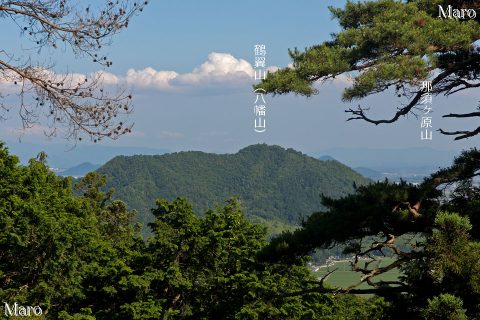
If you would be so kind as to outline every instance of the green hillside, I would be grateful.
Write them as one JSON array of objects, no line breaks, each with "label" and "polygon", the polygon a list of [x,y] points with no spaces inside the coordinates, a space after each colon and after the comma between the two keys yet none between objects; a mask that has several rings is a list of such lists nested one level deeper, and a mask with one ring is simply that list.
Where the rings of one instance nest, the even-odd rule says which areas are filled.
[{"label": "green hillside", "polygon": [[255,216],[256,220],[274,220],[288,225],[296,224],[304,217],[321,208],[320,194],[336,197],[353,192],[353,183],[360,185],[368,183],[368,180],[346,166],[336,161],[321,161],[291,149],[285,149],[279,146],[269,146],[262,143],[244,148],[235,154],[215,154],[193,151],[151,156],[119,156],[114,158],[97,171],[108,177],[108,187],[116,188],[115,197],[124,200],[130,207],[138,210],[140,222],[151,222],[150,208],[154,207],[154,200],[160,197],[172,200],[178,197],[185,197],[193,203],[196,211],[201,212],[215,204],[223,204],[225,200],[232,196],[238,196],[249,217]]}]

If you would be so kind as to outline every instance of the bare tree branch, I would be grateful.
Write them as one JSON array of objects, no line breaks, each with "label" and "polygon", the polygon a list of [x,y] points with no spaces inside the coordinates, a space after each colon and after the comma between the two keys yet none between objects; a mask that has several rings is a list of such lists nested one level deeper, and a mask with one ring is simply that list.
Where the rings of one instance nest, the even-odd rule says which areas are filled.
[{"label": "bare tree branch", "polygon": [[[466,89],[480,87],[480,83],[470,83],[460,78],[459,78],[452,80],[450,85],[444,87],[443,90],[446,91],[445,94],[447,96],[458,92]],[[460,87],[454,90],[453,90],[455,87]]]},{"label": "bare tree branch", "polygon": [[[446,66],[444,71],[439,74],[431,81],[433,89],[432,93],[437,94],[444,93],[446,96],[468,88],[473,88],[480,87],[480,83],[471,83],[457,76],[452,79],[449,78],[463,68],[471,68],[478,67],[480,62],[480,58],[477,54],[452,66]],[[356,110],[351,108],[344,111],[353,115],[347,119],[347,121],[360,119],[376,125],[396,122],[401,117],[409,114],[418,103],[423,93],[421,90],[414,93],[413,97],[407,105],[398,109],[398,110],[391,119],[373,119],[367,116],[365,111],[369,111],[369,108],[363,108],[359,105]],[[475,130],[469,131],[458,131],[450,132],[439,129],[442,134],[449,135],[457,135],[456,140],[468,138],[476,135],[480,133],[480,127]],[[478,116],[479,112],[472,112],[474,113],[462,114],[464,115],[452,114],[446,115],[443,117],[469,117]],[[387,86],[393,85],[395,83],[392,83]]]},{"label": "bare tree branch", "polygon": [[[376,120],[367,117],[364,111],[369,109],[364,109],[359,106],[356,110],[350,109],[344,111],[350,113],[354,116],[347,119],[347,121],[360,119],[374,124],[376,125],[384,123],[392,123],[398,120],[402,116],[407,115],[419,102],[421,97],[424,92],[419,91],[414,94],[413,99],[405,106],[399,109],[392,118],[388,119],[384,119]],[[436,77],[432,81],[432,87],[451,74],[457,69],[447,70],[441,73]]]},{"label": "bare tree branch", "polygon": [[[0,54],[0,84],[12,87],[19,99],[19,113],[24,129],[39,123],[39,119],[46,118],[50,129],[49,135],[55,135],[60,128],[67,127],[63,131],[67,139],[81,140],[81,135],[86,135],[96,142],[106,137],[114,139],[131,131],[132,124],[127,124],[125,120],[120,118],[126,116],[132,111],[131,94],[121,87],[116,89],[111,94],[102,82],[102,73],[97,73],[90,76],[82,76],[74,74],[56,74],[51,67],[31,62],[31,55],[26,62],[21,63],[10,54],[1,49]],[[73,50],[74,54],[81,56],[86,55],[94,62],[106,67],[112,66],[112,62],[98,53],[104,45],[109,45],[112,36],[128,26],[130,19],[145,7],[147,0],[132,4],[128,1],[106,1],[100,5],[83,3],[84,7],[67,0],[50,0],[4,1],[0,0],[0,18],[9,18],[20,27],[23,34],[39,48],[46,47],[58,48],[60,44]],[[7,113],[13,106],[8,106],[0,99],[0,106]],[[3,60],[2,55],[8,58]]]},{"label": "bare tree branch", "polygon": [[445,131],[441,129],[437,130],[440,132],[445,135],[454,135],[458,136],[453,140],[459,140],[469,138],[474,136],[478,134],[480,134],[480,127],[478,127],[474,130],[470,131],[466,130],[460,131]]},{"label": "bare tree branch", "polygon": [[455,114],[449,113],[451,114],[444,115],[441,117],[453,117],[460,118],[473,117],[480,116],[480,112],[471,112],[473,113],[459,114]]}]

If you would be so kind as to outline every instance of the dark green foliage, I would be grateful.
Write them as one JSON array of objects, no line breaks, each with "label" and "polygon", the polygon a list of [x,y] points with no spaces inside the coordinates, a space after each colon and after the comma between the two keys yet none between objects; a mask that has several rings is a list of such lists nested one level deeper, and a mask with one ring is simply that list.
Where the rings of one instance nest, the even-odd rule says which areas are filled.
[{"label": "dark green foliage", "polygon": [[72,196],[71,180],[58,177],[41,162],[33,159],[27,167],[19,166],[17,158],[8,154],[1,144],[0,149],[0,301],[15,302],[26,305],[40,305],[45,313],[54,318],[66,318],[70,315],[87,313],[92,309],[98,314],[115,314],[119,307],[111,301],[121,289],[120,279],[131,272],[128,263],[143,243],[134,236],[135,232],[130,226],[133,213],[126,210],[126,206],[120,200],[106,204],[106,196],[97,189],[103,185],[96,175],[90,175],[83,185],[86,189],[85,196],[77,197]]},{"label": "dark green foliage", "polygon": [[[256,254],[265,244],[265,228],[250,223],[245,218],[237,201],[233,199],[229,200],[225,207],[209,210],[201,217],[192,210],[192,206],[183,199],[177,199],[172,202],[161,200],[157,201],[157,208],[153,210],[156,220],[151,225],[154,235],[149,239],[145,253],[144,267],[139,276],[144,280],[140,298],[141,303],[136,302],[123,307],[130,319],[155,319],[167,316],[173,318],[202,319],[348,319],[347,314],[358,314],[358,319],[367,319],[374,315],[379,318],[382,311],[387,305],[381,300],[367,301],[340,295],[336,297],[319,293],[297,294],[310,289],[309,281],[315,280],[307,269],[301,265],[288,266],[273,264],[262,264],[257,261]],[[151,316],[152,312],[144,310],[150,308],[161,312],[161,316]]]},{"label": "dark green foliage", "polygon": [[438,197],[441,193],[436,190],[431,190],[424,204],[427,215],[420,223],[412,220],[407,211],[393,212],[392,209],[396,204],[411,201],[420,193],[419,188],[405,182],[394,184],[388,181],[384,181],[357,188],[355,193],[339,199],[323,198],[323,202],[328,210],[313,213],[303,224],[301,229],[290,232],[286,232],[272,240],[268,250],[264,252],[266,258],[277,259],[281,257],[290,258],[308,254],[316,248],[327,248],[333,245],[367,237],[376,236],[383,232],[401,235],[408,232],[423,231],[429,218],[428,214],[437,209],[439,205],[427,199],[431,197]]},{"label": "dark green foliage", "polygon": [[[264,261],[282,261],[289,264],[294,263],[316,248],[323,248],[336,244],[343,244],[346,251],[359,257],[367,257],[367,261],[374,261],[374,255],[389,254],[395,256],[395,261],[385,268],[377,268],[372,264],[356,262],[351,267],[362,275],[361,282],[368,282],[373,288],[363,290],[363,293],[375,293],[386,296],[392,304],[392,319],[418,318],[421,314],[432,320],[433,305],[445,304],[445,310],[455,305],[458,310],[458,319],[462,319],[463,313],[474,319],[480,318],[480,245],[478,241],[478,204],[480,194],[472,179],[480,174],[480,153],[475,149],[461,153],[450,168],[439,170],[421,184],[416,186],[405,183],[394,184],[381,182],[358,188],[354,194],[338,199],[323,198],[328,210],[312,214],[304,223],[300,229],[275,237],[260,255]],[[376,275],[388,271],[390,267],[400,269],[403,273],[399,281],[390,283],[374,280]],[[408,244],[410,248],[398,244],[398,238],[403,235],[417,236],[416,240]],[[451,198],[443,198],[440,186],[456,186]],[[340,288],[340,292],[362,293],[362,289],[357,289],[354,283],[352,288]],[[455,303],[447,296],[440,298],[441,294],[449,294],[456,297]],[[319,285],[318,292],[328,292],[328,288]]]},{"label": "dark green foliage", "polygon": [[335,198],[353,192],[353,184],[362,185],[369,181],[344,165],[334,161],[320,161],[290,149],[286,150],[278,146],[253,145],[241,150],[236,154],[217,155],[200,152],[182,152],[157,156],[148,156],[116,157],[97,171],[107,176],[108,180],[107,186],[115,189],[115,197],[123,200],[139,211],[140,222],[152,222],[152,217],[149,213],[149,209],[157,197],[173,200],[177,197],[185,197],[193,203],[195,211],[202,212],[232,196],[237,196],[250,217],[256,216],[264,220],[274,220],[291,225],[299,223],[301,218],[321,208],[321,194]]},{"label": "dark green foliage", "polygon": [[77,196],[72,191],[70,179],[57,177],[41,160],[31,160],[28,166],[20,166],[16,157],[10,156],[4,147],[0,145],[0,301],[41,306],[46,319],[82,320],[107,319],[348,319],[354,313],[357,319],[379,319],[388,305],[383,299],[366,300],[347,296],[309,292],[315,280],[308,269],[302,265],[263,264],[257,260],[257,254],[266,244],[264,227],[253,224],[246,219],[237,200],[232,199],[224,206],[198,214],[186,200],[178,198],[173,201],[159,200],[153,212],[155,219],[150,225],[153,235],[146,243],[137,236],[138,227],[132,225],[133,211],[129,211],[123,202],[110,199],[111,191],[103,192],[105,178],[91,172],[75,186]]},{"label": "dark green foliage", "polygon": [[442,294],[429,301],[428,306],[422,313],[424,319],[429,320],[464,320],[468,319],[465,314],[465,310],[462,308],[463,304],[462,300],[456,297],[449,294]]}]

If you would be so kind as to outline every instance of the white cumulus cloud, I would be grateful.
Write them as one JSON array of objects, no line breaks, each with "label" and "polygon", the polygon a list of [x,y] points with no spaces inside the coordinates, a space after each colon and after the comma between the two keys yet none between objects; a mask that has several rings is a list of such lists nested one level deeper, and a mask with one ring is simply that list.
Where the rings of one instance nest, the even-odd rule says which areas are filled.
[{"label": "white cumulus cloud", "polygon": [[181,74],[174,71],[160,70],[156,70],[151,67],[137,70],[133,69],[129,69],[125,75],[115,75],[107,72],[101,73],[105,84],[110,85],[125,83],[136,88],[148,88],[163,91],[178,91],[192,89],[201,89],[207,87],[217,87],[220,89],[224,87],[231,87],[253,84],[254,70],[251,64],[247,61],[243,59],[238,59],[228,53],[221,53],[213,52],[208,55],[208,59],[190,72]]},{"label": "white cumulus cloud", "polygon": [[151,87],[162,90],[169,89],[173,89],[169,82],[179,76],[177,72],[171,71],[158,71],[148,66],[147,68],[140,70],[129,69],[125,78],[126,82],[131,85],[142,87]]},{"label": "white cumulus cloud", "polygon": [[226,53],[219,53],[213,52],[208,55],[208,60],[198,67],[189,73],[178,75],[172,82],[181,85],[196,85],[210,83],[223,83],[228,82],[233,83],[250,81],[254,75],[254,70],[251,64],[245,60],[236,58],[230,54]]}]

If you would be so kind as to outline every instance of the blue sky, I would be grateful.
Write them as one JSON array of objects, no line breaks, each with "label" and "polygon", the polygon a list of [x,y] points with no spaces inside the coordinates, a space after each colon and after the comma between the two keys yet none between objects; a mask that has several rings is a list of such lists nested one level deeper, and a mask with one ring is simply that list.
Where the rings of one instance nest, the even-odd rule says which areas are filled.
[{"label": "blue sky", "polygon": [[[301,2],[287,1],[204,1],[185,0],[181,1],[151,1],[144,11],[131,22],[128,28],[114,38],[112,44],[104,51],[114,63],[107,71],[111,82],[127,81],[134,94],[134,112],[128,120],[135,123],[133,133],[111,142],[102,142],[106,145],[137,146],[173,150],[199,150],[211,152],[233,152],[252,143],[276,144],[306,152],[314,152],[334,147],[397,148],[426,146],[446,150],[457,150],[478,144],[478,138],[454,143],[452,138],[435,133],[432,141],[420,141],[419,120],[414,117],[404,118],[394,125],[374,126],[360,121],[346,122],[345,108],[360,104],[372,107],[378,115],[390,115],[403,101],[390,94],[384,94],[349,104],[340,101],[341,90],[347,85],[346,78],[323,86],[319,95],[309,98],[291,95],[287,96],[267,97],[267,132],[259,134],[254,132],[253,95],[251,89],[252,80],[247,77],[254,59],[253,45],[265,44],[267,48],[267,66],[284,67],[290,63],[287,49],[295,47],[301,49],[330,39],[330,33],[338,31],[338,25],[326,8],[330,5],[342,7],[345,1],[321,1],[305,0]],[[32,46],[11,21],[0,21],[0,34],[3,49],[15,53],[17,57],[30,55],[41,62],[54,63],[56,72],[89,73],[99,71],[100,67],[86,58],[76,57],[67,50],[28,50]],[[434,97],[433,106],[436,111],[432,121],[434,128],[458,129],[458,123],[463,123],[471,129],[476,124],[471,120],[446,121],[439,116],[454,105],[459,109],[471,110],[478,100],[477,91],[451,98]],[[69,144],[60,137],[47,140],[40,126],[23,134],[23,141],[42,144],[55,143]],[[19,117],[12,117],[0,125],[0,137],[6,140],[18,139]]]}]

